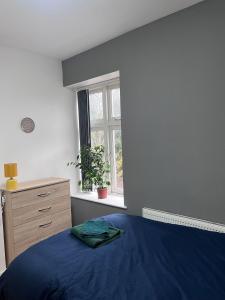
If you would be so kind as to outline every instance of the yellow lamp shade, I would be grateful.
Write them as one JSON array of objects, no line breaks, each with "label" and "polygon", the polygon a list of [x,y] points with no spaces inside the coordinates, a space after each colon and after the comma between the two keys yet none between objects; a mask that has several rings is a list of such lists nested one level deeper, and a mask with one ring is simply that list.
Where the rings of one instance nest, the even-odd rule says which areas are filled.
[{"label": "yellow lamp shade", "polygon": [[12,178],[17,176],[17,163],[7,163],[9,164],[4,164],[4,169],[5,177],[7,177]]}]

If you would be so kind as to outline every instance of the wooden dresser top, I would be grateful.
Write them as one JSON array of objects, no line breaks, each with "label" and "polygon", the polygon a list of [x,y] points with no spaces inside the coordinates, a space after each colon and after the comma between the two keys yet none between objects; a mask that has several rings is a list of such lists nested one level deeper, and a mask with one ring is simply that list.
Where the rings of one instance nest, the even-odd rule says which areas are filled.
[{"label": "wooden dresser top", "polygon": [[49,178],[42,179],[29,181],[23,182],[18,182],[18,188],[14,190],[9,191],[3,186],[4,187],[0,187],[0,190],[5,192],[14,193],[26,190],[28,190],[41,187],[43,186],[47,186],[60,183],[67,182],[69,181],[69,179],[53,177],[49,177]]}]

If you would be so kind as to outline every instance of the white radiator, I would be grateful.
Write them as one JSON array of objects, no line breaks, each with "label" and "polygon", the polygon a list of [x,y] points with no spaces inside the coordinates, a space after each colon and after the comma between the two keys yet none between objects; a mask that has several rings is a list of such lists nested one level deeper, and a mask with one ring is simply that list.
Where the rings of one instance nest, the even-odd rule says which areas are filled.
[{"label": "white radiator", "polygon": [[145,218],[149,219],[166,223],[181,225],[190,227],[194,227],[199,229],[216,232],[225,233],[225,225],[211,222],[180,215],[170,213],[158,210],[156,210],[148,208],[143,208],[142,212],[142,216]]}]

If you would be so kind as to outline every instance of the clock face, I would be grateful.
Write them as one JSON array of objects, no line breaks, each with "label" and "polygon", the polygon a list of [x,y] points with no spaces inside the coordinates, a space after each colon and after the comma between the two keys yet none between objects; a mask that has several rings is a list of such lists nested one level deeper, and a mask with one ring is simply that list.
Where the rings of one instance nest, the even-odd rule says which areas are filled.
[{"label": "clock face", "polygon": [[25,118],[21,121],[21,128],[25,133],[29,133],[33,132],[35,128],[35,124],[33,120],[30,118],[27,117]]}]

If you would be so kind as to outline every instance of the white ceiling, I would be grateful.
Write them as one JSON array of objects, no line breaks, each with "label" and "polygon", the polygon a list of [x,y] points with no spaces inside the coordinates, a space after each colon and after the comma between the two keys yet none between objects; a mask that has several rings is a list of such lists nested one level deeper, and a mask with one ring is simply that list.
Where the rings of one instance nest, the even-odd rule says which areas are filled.
[{"label": "white ceiling", "polygon": [[0,0],[0,45],[20,48],[50,56],[64,59],[84,51],[109,40],[131,30],[197,3],[202,0]]}]

